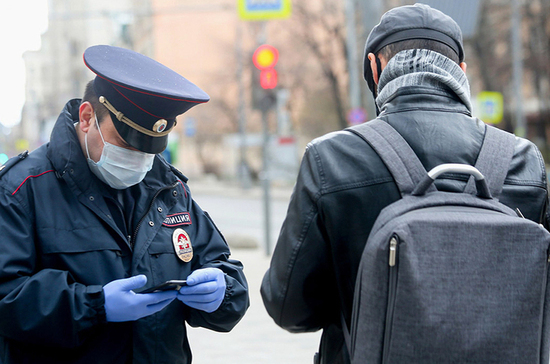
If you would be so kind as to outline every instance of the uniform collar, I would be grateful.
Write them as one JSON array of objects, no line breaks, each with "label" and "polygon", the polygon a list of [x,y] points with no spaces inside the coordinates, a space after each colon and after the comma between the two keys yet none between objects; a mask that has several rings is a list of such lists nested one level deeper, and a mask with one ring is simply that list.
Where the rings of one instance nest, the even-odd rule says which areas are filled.
[{"label": "uniform collar", "polygon": [[79,120],[78,112],[81,101],[80,99],[71,99],[65,106],[58,118],[51,133],[50,142],[48,146],[47,155],[53,165],[58,177],[67,178],[67,176],[77,184],[81,190],[85,191],[89,189],[92,181],[92,174],[87,165],[86,159],[83,153],[76,134],[75,125]]}]

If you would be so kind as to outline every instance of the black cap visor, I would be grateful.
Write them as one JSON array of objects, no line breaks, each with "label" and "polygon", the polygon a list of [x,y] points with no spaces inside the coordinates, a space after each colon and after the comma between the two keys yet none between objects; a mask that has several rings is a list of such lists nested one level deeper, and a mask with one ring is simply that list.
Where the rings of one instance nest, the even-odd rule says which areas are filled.
[{"label": "black cap visor", "polygon": [[[118,121],[113,113],[109,112],[114,125],[120,136],[131,146],[145,153],[156,154],[162,153],[166,148],[168,141],[168,135],[157,137],[152,137],[144,134],[122,122]],[[172,125],[175,120],[171,123]]]}]

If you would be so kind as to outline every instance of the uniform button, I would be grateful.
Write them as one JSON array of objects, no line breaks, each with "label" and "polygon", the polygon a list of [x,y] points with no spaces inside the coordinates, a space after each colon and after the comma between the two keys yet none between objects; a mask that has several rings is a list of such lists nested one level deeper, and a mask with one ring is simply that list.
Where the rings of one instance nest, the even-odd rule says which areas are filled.
[{"label": "uniform button", "polygon": [[70,169],[70,174],[74,174],[74,169]]},{"label": "uniform button", "polygon": [[162,213],[163,210],[162,207],[158,207],[157,210],[159,213]]},{"label": "uniform button", "polygon": [[149,225],[152,227],[155,225],[153,221],[149,221]]},{"label": "uniform button", "polygon": [[175,189],[173,192],[173,196],[175,197],[179,194],[178,193]]},{"label": "uniform button", "polygon": [[95,197],[94,199],[94,196],[89,196],[89,200],[92,201],[94,201]]}]

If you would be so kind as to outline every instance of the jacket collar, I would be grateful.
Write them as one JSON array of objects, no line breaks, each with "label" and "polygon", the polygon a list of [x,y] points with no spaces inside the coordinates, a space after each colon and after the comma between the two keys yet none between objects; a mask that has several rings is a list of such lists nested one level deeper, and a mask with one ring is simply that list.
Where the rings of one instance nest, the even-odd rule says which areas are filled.
[{"label": "jacket collar", "polygon": [[432,111],[436,110],[463,114],[467,116],[472,116],[471,112],[465,104],[455,95],[444,90],[440,90],[427,87],[416,87],[411,86],[404,87],[397,91],[386,101],[382,110],[380,116],[398,112],[405,112],[417,110],[423,110]]},{"label": "jacket collar", "polygon": [[47,157],[50,159],[58,177],[66,178],[67,175],[78,185],[80,190],[84,191],[89,190],[92,178],[92,174],[87,166],[87,162],[78,140],[74,124],[79,121],[78,111],[81,101],[80,99],[71,99],[65,106],[58,118],[51,133],[50,140],[47,151]]}]

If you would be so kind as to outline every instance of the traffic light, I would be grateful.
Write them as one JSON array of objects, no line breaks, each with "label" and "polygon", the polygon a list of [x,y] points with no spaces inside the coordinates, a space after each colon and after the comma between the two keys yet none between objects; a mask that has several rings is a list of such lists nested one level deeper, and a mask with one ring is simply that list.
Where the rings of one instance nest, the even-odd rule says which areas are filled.
[{"label": "traffic light", "polygon": [[253,55],[253,62],[256,67],[260,70],[260,86],[264,89],[274,89],[277,85],[277,73],[274,67],[278,60],[278,51],[275,47],[265,44],[258,47],[255,51]]},{"label": "traffic light", "polygon": [[274,89],[277,85],[277,73],[275,69],[271,68],[270,69],[262,70],[260,74],[260,86],[264,89]]}]

